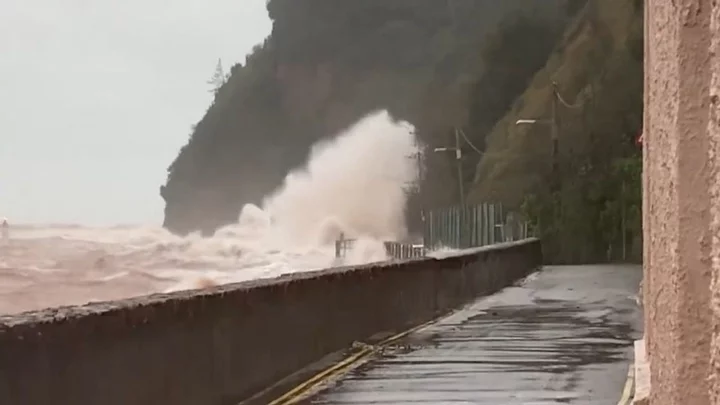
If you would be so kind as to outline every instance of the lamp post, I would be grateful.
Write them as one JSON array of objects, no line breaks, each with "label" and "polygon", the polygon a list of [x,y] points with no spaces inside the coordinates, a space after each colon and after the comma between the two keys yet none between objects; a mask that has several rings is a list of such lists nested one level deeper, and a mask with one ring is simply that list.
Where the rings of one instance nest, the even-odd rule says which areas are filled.
[{"label": "lamp post", "polygon": [[461,207],[464,207],[465,203],[465,198],[463,176],[462,161],[461,163],[462,155],[462,151],[460,147],[460,142],[458,129],[456,127],[454,131],[455,141],[455,147],[438,147],[434,149],[434,152],[455,152],[457,171],[459,196]]},{"label": "lamp post", "polygon": [[461,233],[458,241],[461,246],[464,244],[464,238],[466,225],[465,223],[467,218],[466,211],[464,183],[462,164],[462,151],[460,145],[460,136],[458,128],[454,128],[455,146],[453,147],[438,147],[434,149],[434,152],[454,152],[457,170],[458,183],[459,199],[461,219]]},{"label": "lamp post", "polygon": [[[559,136],[560,120],[558,104],[561,96],[559,92],[557,83],[553,80],[552,85],[551,118],[547,119],[518,119],[515,125],[549,124],[551,128],[552,154],[551,185],[551,193],[557,193],[556,217],[564,217],[563,208],[563,204],[561,192],[562,188],[562,180],[559,171]],[[561,226],[561,233],[563,229]]]},{"label": "lamp post", "polygon": [[559,126],[558,103],[559,94],[557,82],[552,81],[552,94],[551,115],[551,119],[519,119],[516,121],[516,125],[548,124],[551,126],[552,154],[552,165],[553,191],[559,191],[560,187],[559,166]]},{"label": "lamp post", "polygon": [[[553,118],[554,119],[519,119],[515,122],[516,126],[525,125],[534,125],[539,124],[546,125],[550,125],[552,129],[552,133],[551,137],[552,141],[552,176],[554,180],[553,183],[553,191],[557,191],[559,188],[559,141],[557,120]],[[553,117],[556,115],[553,112]]]}]

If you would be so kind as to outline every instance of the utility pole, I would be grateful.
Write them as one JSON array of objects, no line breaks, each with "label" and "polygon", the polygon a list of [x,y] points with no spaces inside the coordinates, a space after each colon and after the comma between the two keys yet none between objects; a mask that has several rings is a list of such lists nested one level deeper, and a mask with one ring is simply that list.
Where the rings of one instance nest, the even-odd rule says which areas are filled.
[{"label": "utility pole", "polygon": [[[559,168],[559,133],[560,127],[559,102],[560,96],[557,82],[553,81],[552,84],[552,169],[552,178],[551,191],[557,194],[557,201],[555,218],[559,218],[559,222],[562,224],[564,216],[564,205],[563,200],[564,196],[562,191],[563,181]],[[560,226],[560,240],[565,240],[564,226]],[[560,256],[565,255],[565,244],[561,243],[560,250]]]},{"label": "utility pole", "polygon": [[460,135],[460,130],[456,127],[454,127],[455,147],[438,147],[434,149],[434,152],[440,152],[455,151],[455,157],[458,181],[459,202],[460,214],[460,223],[458,229],[459,230],[458,241],[461,246],[459,247],[464,247],[467,236],[467,220],[465,198],[464,181],[462,165],[462,155]]},{"label": "utility pole", "polygon": [[460,227],[459,243],[461,248],[466,248],[467,247],[468,231],[467,233],[468,226],[467,221],[468,219],[465,200],[464,181],[462,165],[462,152],[460,142],[460,137],[459,130],[456,126],[454,129],[455,141],[455,149],[457,170],[460,211]]},{"label": "utility pole", "polygon": [[[460,131],[456,125],[454,128],[456,163],[457,167],[458,185],[460,212],[460,221],[458,242],[459,242],[461,248],[469,247],[468,228],[469,224],[467,222],[468,218],[465,200],[464,179],[462,165],[462,156],[460,136]],[[457,36],[457,14],[453,0],[447,0],[446,4],[450,14],[451,22],[451,30],[453,35]]]},{"label": "utility pole", "polygon": [[465,198],[463,177],[462,162],[462,152],[460,142],[460,136],[459,131],[456,126],[454,129],[455,143],[455,147],[438,147],[434,148],[433,152],[445,152],[452,151],[455,153],[457,169],[458,183],[459,197],[461,206],[464,206]]},{"label": "utility pole", "polygon": [[622,252],[622,258],[623,262],[627,262],[627,242],[626,219],[627,216],[626,211],[626,204],[625,200],[626,190],[626,184],[624,176],[622,180],[621,191],[621,200],[620,198],[621,206],[621,230]]},{"label": "utility pole", "polygon": [[459,131],[456,126],[454,130],[455,140],[455,146],[456,160],[458,180],[458,186],[460,202],[461,206],[464,212],[465,200],[464,183],[462,164],[462,152],[460,142]]},{"label": "utility pole", "polygon": [[551,132],[552,146],[552,165],[553,191],[559,191],[560,189],[559,156],[559,128],[558,99],[559,95],[557,82],[553,81],[552,84]]},{"label": "utility pole", "polygon": [[552,86],[551,114],[550,119],[518,119],[515,124],[517,125],[534,124],[549,124],[551,128],[551,134],[552,152],[551,156],[552,168],[552,180],[551,187],[553,192],[560,190],[561,183],[559,165],[560,167],[559,146],[560,118],[559,111],[559,94],[557,82],[553,81]]}]

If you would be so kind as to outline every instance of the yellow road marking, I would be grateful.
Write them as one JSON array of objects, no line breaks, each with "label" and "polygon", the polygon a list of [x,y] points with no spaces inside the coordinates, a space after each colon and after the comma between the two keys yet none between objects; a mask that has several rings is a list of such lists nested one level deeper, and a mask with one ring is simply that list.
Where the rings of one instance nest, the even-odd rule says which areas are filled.
[{"label": "yellow road marking", "polygon": [[[387,338],[375,345],[364,345],[359,351],[330,367],[315,375],[304,382],[298,385],[278,398],[269,403],[269,405],[286,405],[293,404],[304,397],[304,395],[316,388],[325,385],[328,381],[333,379],[350,371],[358,366],[371,355],[386,346],[434,323],[441,318],[438,318]],[[633,398],[634,376],[634,366],[632,363],[628,368],[627,378],[618,405],[630,405]]]},{"label": "yellow road marking", "polygon": [[629,368],[627,377],[620,401],[619,400],[618,405],[630,405],[632,401],[634,380],[634,364],[631,363]]},{"label": "yellow road marking", "polygon": [[286,405],[295,403],[307,393],[340,375],[347,373],[359,365],[372,354],[378,351],[389,344],[401,339],[412,333],[428,326],[437,321],[437,319],[433,320],[387,338],[375,345],[365,345],[357,352],[334,365],[320,372],[273,401],[268,405]]}]

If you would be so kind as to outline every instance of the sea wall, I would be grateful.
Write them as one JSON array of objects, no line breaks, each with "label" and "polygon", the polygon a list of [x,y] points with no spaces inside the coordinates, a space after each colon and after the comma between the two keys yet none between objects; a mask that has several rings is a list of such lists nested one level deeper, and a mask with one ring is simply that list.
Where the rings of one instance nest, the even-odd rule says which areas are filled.
[{"label": "sea wall", "polygon": [[158,405],[233,405],[320,358],[380,332],[402,330],[442,315],[478,296],[490,293],[509,285],[542,265],[540,243],[536,238],[490,246],[441,257],[294,274],[274,279],[241,283],[204,290],[162,294],[83,306],[58,308],[0,317],[0,404],[17,405]]}]

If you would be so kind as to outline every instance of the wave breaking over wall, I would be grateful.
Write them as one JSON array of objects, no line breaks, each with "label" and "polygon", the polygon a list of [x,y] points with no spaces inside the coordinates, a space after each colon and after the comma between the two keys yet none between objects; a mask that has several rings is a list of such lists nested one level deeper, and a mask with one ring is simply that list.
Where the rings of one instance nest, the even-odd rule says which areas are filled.
[{"label": "wave breaking over wall", "polygon": [[[282,185],[264,200],[262,206],[247,205],[241,210],[237,223],[218,230],[212,237],[204,238],[198,235],[176,236],[159,227],[138,227],[90,228],[78,226],[12,226],[11,243],[0,248],[0,313],[67,304],[80,304],[90,301],[122,298],[134,295],[203,287],[258,278],[274,277],[287,273],[325,268],[343,264],[359,264],[387,259],[382,241],[402,239],[405,235],[406,187],[417,180],[416,145],[413,127],[406,122],[395,122],[385,110],[366,116],[344,132],[313,147],[306,166],[290,172]],[[341,263],[334,256],[334,241],[341,235],[359,240]]]}]

